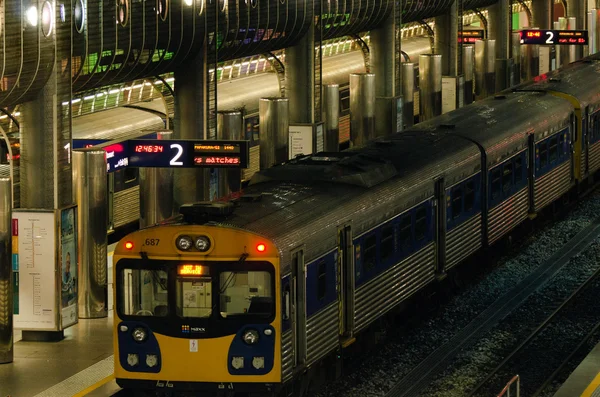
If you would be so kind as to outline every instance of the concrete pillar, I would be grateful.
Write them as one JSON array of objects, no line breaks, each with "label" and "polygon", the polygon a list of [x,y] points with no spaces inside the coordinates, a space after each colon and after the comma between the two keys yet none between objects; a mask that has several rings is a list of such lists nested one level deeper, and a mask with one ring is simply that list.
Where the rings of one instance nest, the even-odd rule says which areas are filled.
[{"label": "concrete pillar", "polygon": [[510,76],[512,69],[512,61],[510,56],[511,48],[511,17],[510,0],[498,0],[498,2],[488,8],[488,38],[495,41],[495,66],[496,82],[495,91],[500,91],[506,88],[510,85]]},{"label": "concrete pillar", "polygon": [[[532,16],[533,20],[530,27],[535,26],[541,29],[550,29],[552,28],[553,0],[533,0],[531,7]],[[579,1],[581,0],[574,0]]]},{"label": "concrete pillar", "polygon": [[475,69],[476,85],[475,90],[477,99],[482,99],[493,94],[495,90],[495,40],[478,40],[475,44]]},{"label": "concrete pillar", "polygon": [[[187,61],[175,69],[175,110],[173,139],[194,139],[199,140],[208,139],[207,112],[207,102],[205,89],[208,85],[205,78],[208,66],[201,53],[195,58]],[[181,205],[194,202],[210,200],[210,169],[202,168],[200,169],[175,169],[173,186],[174,192],[174,207],[178,209]]]},{"label": "concrete pillar", "polygon": [[0,286],[0,364],[9,363],[13,362],[13,283],[12,260],[12,214],[11,207],[12,201],[11,190],[12,188],[10,179],[6,178],[0,178]]},{"label": "concrete pillar", "polygon": [[[321,116],[320,103],[320,92],[315,91],[316,83],[320,88],[321,80],[321,73],[320,50],[315,56],[315,48],[321,44],[315,40],[315,27],[313,22],[304,36],[296,45],[286,48],[285,53],[285,63],[286,97],[289,98],[289,122],[294,123],[313,123],[319,121]],[[311,15],[305,17],[312,18],[312,12]],[[318,111],[315,110],[319,107]]]},{"label": "concrete pillar", "polygon": [[441,71],[443,76],[456,76],[458,72],[458,50],[460,46],[458,44],[458,8],[457,1],[454,1],[448,13],[441,16],[435,17],[434,37],[435,43],[435,53],[441,55],[442,69]]},{"label": "concrete pillar", "polygon": [[521,80],[521,55],[520,32],[513,32],[511,35],[511,43],[512,49],[511,53],[512,61],[512,65],[513,69],[511,73],[511,87],[519,84]]},{"label": "concrete pillar", "polygon": [[[222,140],[242,140],[243,132],[243,116],[241,111],[237,110],[230,110],[226,111],[219,111],[217,115],[217,139]],[[230,196],[241,191],[241,185],[242,169],[229,169],[221,168],[216,170],[218,177],[218,197],[222,198]]]},{"label": "concrete pillar", "polygon": [[474,47],[473,45],[463,46],[463,72],[465,80],[464,93],[464,105],[468,105],[474,101]]},{"label": "concrete pillar", "polygon": [[362,146],[366,143],[374,138],[375,134],[375,75],[370,73],[356,73],[350,75],[350,80],[349,84],[350,92],[350,141],[351,147]]},{"label": "concrete pillar", "polygon": [[597,53],[600,49],[600,9],[591,9],[588,13],[588,35],[590,44],[589,48],[589,53],[592,54]]},{"label": "concrete pillar", "polygon": [[340,99],[339,84],[328,84],[324,86],[323,99],[323,120],[325,124],[324,143],[324,152],[335,152],[339,151],[339,125]]},{"label": "concrete pillar", "polygon": [[419,56],[419,81],[420,93],[419,97],[420,107],[420,121],[424,121],[440,115],[442,110],[442,55],[436,54],[424,54]]},{"label": "concrete pillar", "polygon": [[402,87],[403,109],[403,123],[405,127],[411,127],[414,123],[414,95],[416,83],[415,70],[416,65],[413,63],[402,63]]},{"label": "concrete pillar", "polygon": [[289,132],[289,102],[288,98],[261,98],[259,101],[259,124],[260,146],[260,169],[266,169],[288,160]]},{"label": "concrete pillar", "polygon": [[78,211],[78,262],[79,266],[78,279],[78,304],[79,318],[101,318],[108,316],[107,238],[108,201],[107,186],[107,172],[106,151],[91,148],[73,151],[73,164],[74,168],[73,177],[77,197]]},{"label": "concrete pillar", "polygon": [[[569,58],[570,62],[575,62],[583,57],[583,46],[577,45],[570,45],[569,48]],[[585,19],[580,20],[579,17],[569,16],[567,20],[567,29],[572,30],[583,29],[582,23]]]}]

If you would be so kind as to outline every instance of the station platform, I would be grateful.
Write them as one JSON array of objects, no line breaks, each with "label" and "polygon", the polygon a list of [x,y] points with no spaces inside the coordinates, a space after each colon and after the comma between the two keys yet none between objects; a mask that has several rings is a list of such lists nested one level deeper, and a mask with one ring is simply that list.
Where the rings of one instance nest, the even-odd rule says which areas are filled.
[{"label": "station platform", "polygon": [[78,323],[64,331],[65,338],[58,342],[27,342],[21,340],[21,331],[14,330],[14,359],[12,363],[0,365],[0,397],[53,397],[112,396],[120,390],[113,378],[113,339],[112,335],[113,317],[113,302],[112,255],[115,244],[108,247],[108,304],[109,310],[108,317],[99,319],[79,319]]},{"label": "station platform", "polygon": [[568,378],[554,395],[554,397],[574,397],[578,396],[583,397],[600,396],[600,342],[594,348]]}]

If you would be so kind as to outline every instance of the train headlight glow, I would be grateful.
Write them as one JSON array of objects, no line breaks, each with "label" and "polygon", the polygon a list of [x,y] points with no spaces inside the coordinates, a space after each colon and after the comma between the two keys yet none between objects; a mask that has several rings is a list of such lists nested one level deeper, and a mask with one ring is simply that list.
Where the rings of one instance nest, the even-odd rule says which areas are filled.
[{"label": "train headlight glow", "polygon": [[259,333],[255,330],[247,330],[243,335],[243,339],[246,344],[250,345],[258,343],[259,337]]},{"label": "train headlight glow", "polygon": [[135,328],[132,333],[132,336],[135,341],[139,342],[143,342],[147,338],[147,334],[145,330],[142,328]]},{"label": "train headlight glow", "polygon": [[193,246],[193,242],[190,236],[181,236],[177,238],[176,242],[177,248],[183,251],[187,251],[188,250]]},{"label": "train headlight glow", "polygon": [[210,240],[205,236],[200,236],[196,238],[195,245],[196,249],[202,252],[205,252],[209,250],[211,245]]},{"label": "train headlight glow", "polygon": [[151,368],[157,365],[158,359],[157,355],[152,354],[148,354],[146,357],[146,365]]},{"label": "train headlight glow", "polygon": [[137,354],[128,354],[127,357],[127,362],[131,367],[138,365],[139,361],[139,358]]}]

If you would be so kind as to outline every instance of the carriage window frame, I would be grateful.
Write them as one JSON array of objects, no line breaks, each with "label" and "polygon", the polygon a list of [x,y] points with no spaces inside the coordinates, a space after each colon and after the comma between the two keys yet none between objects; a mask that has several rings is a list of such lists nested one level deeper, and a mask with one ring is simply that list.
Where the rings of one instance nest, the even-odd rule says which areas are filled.
[{"label": "carriage window frame", "polygon": [[548,139],[548,163],[551,164],[555,163],[559,158],[558,149],[558,144],[557,142],[559,138],[559,135],[562,136],[563,134],[558,134]]},{"label": "carriage window frame", "polygon": [[453,188],[451,192],[451,205],[452,219],[456,219],[461,215],[462,211],[462,206],[463,196],[462,198],[463,190],[460,185]]},{"label": "carriage window frame", "polygon": [[549,164],[548,159],[548,153],[547,140],[544,140],[538,144],[539,150],[539,168],[542,169],[546,167]]},{"label": "carriage window frame", "polygon": [[365,236],[363,244],[363,255],[362,259],[363,267],[366,271],[370,271],[375,268],[377,261],[377,234],[373,232],[369,235]]},{"label": "carriage window frame", "polygon": [[512,161],[508,162],[503,164],[502,167],[502,191],[505,195],[506,194],[510,192],[513,185],[513,166]]},{"label": "carriage window frame", "polygon": [[413,227],[412,217],[412,213],[408,212],[401,216],[398,224],[399,232],[400,250],[405,251],[409,250],[412,246],[413,240],[412,225]]},{"label": "carriage window frame", "polygon": [[[414,238],[416,242],[421,242],[425,240],[427,236],[427,209],[424,204],[416,208],[415,215],[415,227]],[[422,217],[420,214],[422,211]]]},{"label": "carriage window frame", "polygon": [[395,251],[394,240],[394,228],[392,224],[387,224],[382,227],[381,231],[381,235],[380,254],[382,262],[386,261],[394,256]]},{"label": "carriage window frame", "polygon": [[519,153],[514,159],[514,184],[516,185],[520,183],[523,179],[523,157],[522,153]]},{"label": "carriage window frame", "polygon": [[317,298],[319,301],[323,301],[327,294],[327,264],[325,260],[321,260],[317,266]]},{"label": "carriage window frame", "polygon": [[502,167],[503,166],[499,165],[491,170],[491,199],[494,200],[501,196],[500,195],[502,190]]},{"label": "carriage window frame", "polygon": [[469,212],[473,210],[475,205],[475,182],[473,179],[469,179],[471,180],[466,181],[464,189],[464,210],[465,212]]}]

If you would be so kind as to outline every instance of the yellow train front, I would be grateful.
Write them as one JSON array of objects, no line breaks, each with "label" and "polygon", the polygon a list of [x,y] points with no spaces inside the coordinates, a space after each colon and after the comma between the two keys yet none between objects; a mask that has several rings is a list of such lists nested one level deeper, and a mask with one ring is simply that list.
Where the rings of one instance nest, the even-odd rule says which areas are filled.
[{"label": "yellow train front", "polygon": [[118,384],[124,389],[207,392],[272,392],[281,381],[281,340],[280,317],[275,296],[279,296],[279,257],[274,244],[260,236],[241,230],[224,227],[185,225],[163,225],[132,233],[118,243],[114,253],[115,309],[114,333],[115,375]]}]

